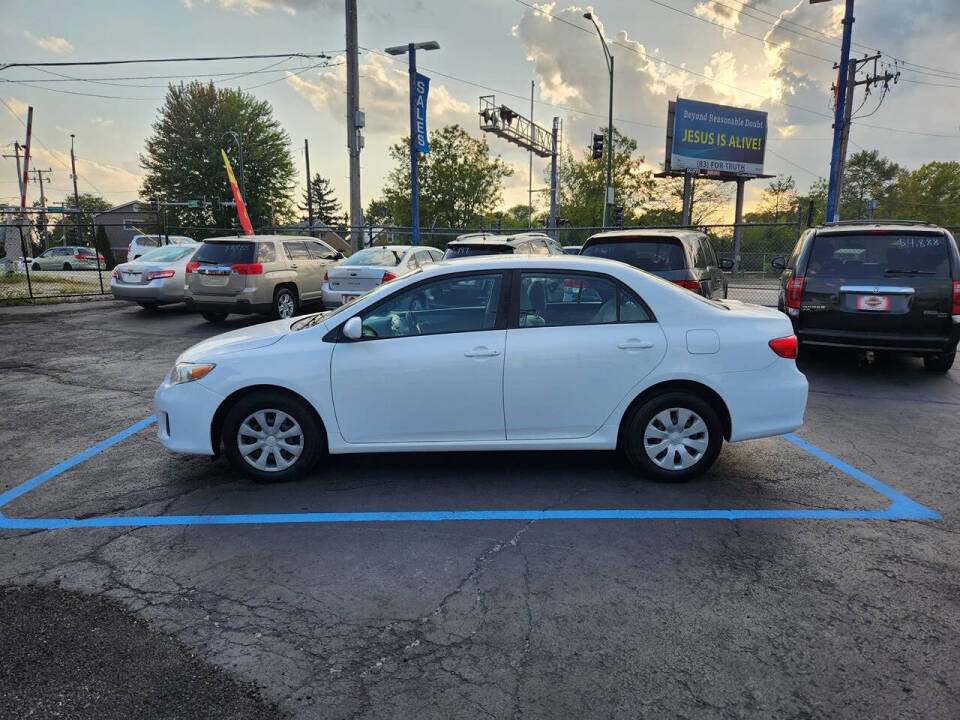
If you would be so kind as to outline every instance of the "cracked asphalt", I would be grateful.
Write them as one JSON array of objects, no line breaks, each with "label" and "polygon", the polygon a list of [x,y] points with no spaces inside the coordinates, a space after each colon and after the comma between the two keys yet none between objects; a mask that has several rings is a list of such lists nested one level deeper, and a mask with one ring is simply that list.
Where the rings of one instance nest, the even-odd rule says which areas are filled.
[{"label": "cracked asphalt", "polygon": [[[960,370],[930,376],[914,359],[884,358],[865,366],[853,356],[821,353],[800,363],[812,384],[807,418],[798,435],[939,513],[941,520],[669,520],[250,525],[0,531],[0,584],[37,592],[78,592],[94,603],[61,625],[72,646],[93,643],[124,658],[129,629],[117,615],[123,607],[149,633],[138,647],[175,642],[218,678],[209,696],[237,702],[251,682],[277,711],[298,718],[850,718],[960,718],[960,471]],[[779,438],[726,446],[713,472],[689,485],[661,486],[634,479],[615,455],[602,453],[434,454],[332,457],[315,476],[290,485],[258,486],[238,477],[223,461],[169,455],[157,442],[152,426],[14,500],[1,511],[9,517],[92,517],[118,515],[520,508],[886,508],[889,500]],[[151,414],[152,391],[181,350],[213,333],[257,321],[234,317],[219,329],[175,306],[151,314],[116,302],[80,306],[0,309],[0,438],[3,492]],[[35,662],[19,677],[16,696],[36,708],[51,707],[58,663]],[[25,631],[16,646],[0,636],[0,666],[24,662]],[[79,653],[72,672],[94,676],[98,668]],[[143,718],[176,716],[172,706],[137,710]],[[227,700],[206,717],[239,717]],[[66,717],[108,717],[77,705]],[[40,613],[51,603],[36,601],[22,611]],[[4,705],[0,717],[23,716]]]}]

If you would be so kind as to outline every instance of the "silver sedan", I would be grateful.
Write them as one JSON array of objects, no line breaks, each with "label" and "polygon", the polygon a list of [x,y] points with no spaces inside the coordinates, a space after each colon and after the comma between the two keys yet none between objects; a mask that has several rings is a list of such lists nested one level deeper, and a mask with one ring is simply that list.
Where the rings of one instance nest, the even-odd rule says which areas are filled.
[{"label": "silver sedan", "polygon": [[151,250],[133,261],[119,265],[112,271],[111,290],[116,299],[136,301],[144,309],[151,309],[163,304],[182,302],[184,298],[185,278],[186,265],[200,245],[171,245]]}]

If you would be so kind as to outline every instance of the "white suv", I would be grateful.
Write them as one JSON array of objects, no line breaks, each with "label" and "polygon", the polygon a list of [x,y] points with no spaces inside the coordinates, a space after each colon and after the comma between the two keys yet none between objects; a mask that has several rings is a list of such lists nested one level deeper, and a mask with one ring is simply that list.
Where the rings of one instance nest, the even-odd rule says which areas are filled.
[{"label": "white suv", "polygon": [[184,236],[160,234],[161,235],[136,235],[131,241],[128,247],[127,261],[132,261],[149,251],[161,246],[174,245],[200,245],[194,239]]}]

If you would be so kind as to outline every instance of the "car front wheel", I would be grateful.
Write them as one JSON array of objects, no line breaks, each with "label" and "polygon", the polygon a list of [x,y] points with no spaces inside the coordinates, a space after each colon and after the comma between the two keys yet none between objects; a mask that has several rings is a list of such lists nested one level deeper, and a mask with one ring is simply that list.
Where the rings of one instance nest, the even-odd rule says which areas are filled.
[{"label": "car front wheel", "polygon": [[632,409],[624,425],[621,441],[622,448],[630,464],[642,475],[658,482],[683,482],[699,476],[711,467],[720,451],[723,439],[722,425],[715,409],[698,395],[685,391],[668,391],[652,397]]},{"label": "car front wheel", "polygon": [[224,421],[222,435],[226,455],[234,467],[259,482],[280,482],[297,478],[310,470],[325,451],[324,432],[313,411],[302,401],[292,396],[266,391],[258,391],[242,398],[229,410]]}]

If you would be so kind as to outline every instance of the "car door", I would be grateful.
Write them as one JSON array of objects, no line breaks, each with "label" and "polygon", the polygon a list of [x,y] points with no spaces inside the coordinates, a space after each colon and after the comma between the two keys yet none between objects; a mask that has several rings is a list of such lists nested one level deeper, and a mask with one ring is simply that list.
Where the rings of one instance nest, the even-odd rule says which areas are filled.
[{"label": "car door", "polygon": [[724,276],[709,239],[705,236],[700,236],[699,241],[702,248],[702,253],[705,265],[705,274],[709,290],[706,297],[717,298],[722,298],[725,296],[724,291]]},{"label": "car door", "polygon": [[[506,329],[503,273],[486,271],[448,275],[403,289],[361,313],[363,337],[355,342],[340,338],[332,354],[330,378],[336,418],[341,434],[348,443],[406,443],[504,440],[503,371]],[[463,302],[456,306],[435,300],[459,297]]]},{"label": "car door", "polygon": [[[658,365],[666,352],[666,338],[648,307],[633,292],[609,276],[591,273],[524,271],[518,277],[518,310],[507,331],[507,355],[504,373],[504,403],[507,439],[526,440],[586,437],[598,430],[631,389]],[[552,300],[551,288],[562,287],[559,298]]]},{"label": "car door", "polygon": [[312,256],[305,242],[301,240],[291,241],[284,240],[283,246],[291,267],[296,274],[298,290],[301,301],[307,301],[321,297],[322,291],[322,281],[324,269]]}]

